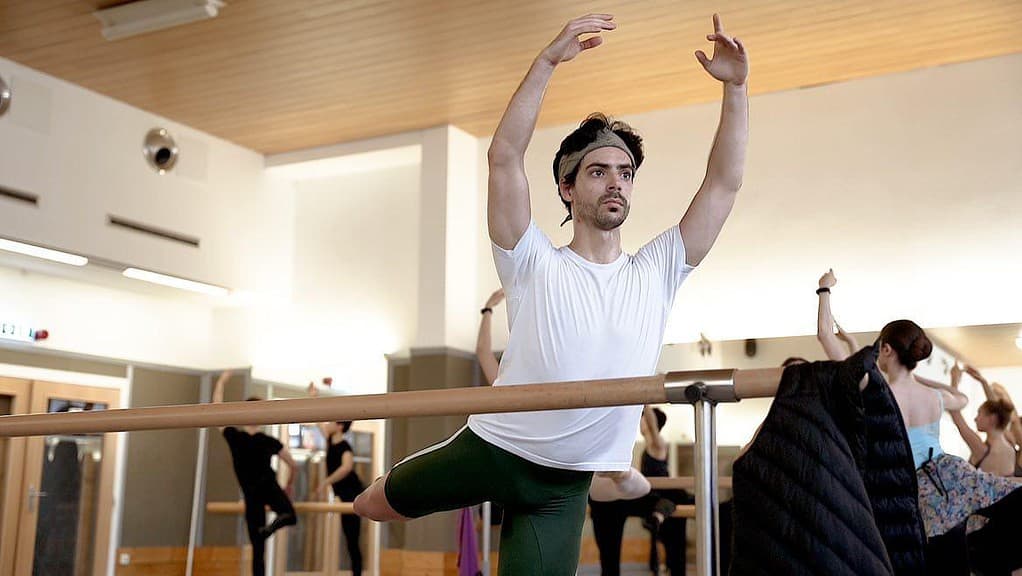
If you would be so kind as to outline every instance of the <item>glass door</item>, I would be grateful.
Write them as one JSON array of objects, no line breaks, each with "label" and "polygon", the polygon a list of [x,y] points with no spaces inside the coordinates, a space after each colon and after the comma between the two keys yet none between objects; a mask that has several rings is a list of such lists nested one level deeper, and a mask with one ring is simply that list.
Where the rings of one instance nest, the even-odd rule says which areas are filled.
[{"label": "glass door", "polygon": [[[16,557],[16,575],[21,576],[83,576],[106,573],[113,495],[113,478],[117,436],[113,434],[84,434],[80,435],[55,435],[28,438],[25,446],[24,475]],[[119,390],[33,381],[31,389],[31,413],[46,413],[105,410],[118,405]]]}]

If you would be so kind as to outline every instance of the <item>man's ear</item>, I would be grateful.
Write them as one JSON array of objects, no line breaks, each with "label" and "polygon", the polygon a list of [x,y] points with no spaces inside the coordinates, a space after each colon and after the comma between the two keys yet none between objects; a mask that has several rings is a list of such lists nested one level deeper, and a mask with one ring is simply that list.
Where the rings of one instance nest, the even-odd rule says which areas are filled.
[{"label": "man's ear", "polygon": [[559,192],[561,197],[566,201],[570,202],[572,201],[573,185],[568,183],[562,180],[559,185]]}]

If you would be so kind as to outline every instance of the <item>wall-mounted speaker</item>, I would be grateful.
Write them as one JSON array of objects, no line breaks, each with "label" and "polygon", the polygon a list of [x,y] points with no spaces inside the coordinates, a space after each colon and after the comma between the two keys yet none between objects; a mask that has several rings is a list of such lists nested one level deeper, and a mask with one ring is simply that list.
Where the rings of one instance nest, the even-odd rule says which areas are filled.
[{"label": "wall-mounted speaker", "polygon": [[161,128],[154,128],[147,133],[144,142],[143,150],[145,158],[151,167],[161,175],[172,169],[176,163],[178,158],[178,149],[176,143],[167,131]]},{"label": "wall-mounted speaker", "polygon": [[0,77],[0,115],[3,115],[7,110],[10,104],[11,98],[11,91],[9,87],[2,77]]}]

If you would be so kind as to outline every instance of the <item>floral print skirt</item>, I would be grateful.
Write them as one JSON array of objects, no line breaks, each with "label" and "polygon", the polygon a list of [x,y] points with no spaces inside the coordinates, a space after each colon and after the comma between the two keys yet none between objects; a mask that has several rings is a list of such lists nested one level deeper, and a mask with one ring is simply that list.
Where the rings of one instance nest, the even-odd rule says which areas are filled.
[{"label": "floral print skirt", "polygon": [[972,532],[982,527],[987,522],[982,516],[982,510],[1022,486],[1011,479],[990,474],[979,470],[961,458],[947,454],[929,460],[917,469],[918,499],[927,537],[933,537],[943,534],[968,518],[967,532]]}]

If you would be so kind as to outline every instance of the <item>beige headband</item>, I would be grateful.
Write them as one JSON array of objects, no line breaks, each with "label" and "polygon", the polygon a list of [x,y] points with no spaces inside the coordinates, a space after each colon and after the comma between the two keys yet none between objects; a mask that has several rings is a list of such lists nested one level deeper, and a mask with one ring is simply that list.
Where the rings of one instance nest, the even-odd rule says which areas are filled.
[{"label": "beige headband", "polygon": [[558,167],[558,184],[564,180],[565,176],[575,170],[586,154],[596,149],[606,147],[614,147],[622,150],[627,154],[634,169],[635,165],[635,160],[631,151],[622,138],[608,128],[598,131],[595,140],[581,150],[566,155],[561,158]]}]

